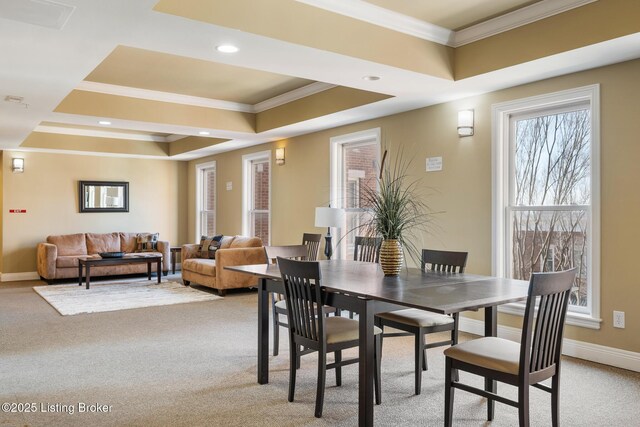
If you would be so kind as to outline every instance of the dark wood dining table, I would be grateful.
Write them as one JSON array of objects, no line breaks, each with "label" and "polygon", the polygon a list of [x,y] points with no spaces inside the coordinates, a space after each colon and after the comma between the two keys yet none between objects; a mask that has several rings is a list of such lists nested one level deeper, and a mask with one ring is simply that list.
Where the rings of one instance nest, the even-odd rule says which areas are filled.
[{"label": "dark wood dining table", "polygon": [[[485,327],[485,336],[497,336],[497,305],[525,300],[528,292],[528,282],[524,281],[462,273],[426,272],[419,269],[409,268],[402,271],[399,276],[385,277],[378,264],[344,260],[320,261],[322,279],[321,283],[326,299],[325,304],[359,313],[359,403],[358,418],[360,426],[373,426],[374,420],[373,372],[374,368],[374,315],[381,312],[406,308],[416,308],[443,314],[449,314],[472,310],[484,309]],[[227,269],[260,277],[258,292],[258,357],[257,372],[259,384],[267,384],[269,380],[269,310],[268,297],[270,292],[285,293],[278,265],[261,264],[227,267]],[[496,391],[495,381],[485,380],[485,390]],[[488,419],[493,419],[493,402],[488,402]]]}]

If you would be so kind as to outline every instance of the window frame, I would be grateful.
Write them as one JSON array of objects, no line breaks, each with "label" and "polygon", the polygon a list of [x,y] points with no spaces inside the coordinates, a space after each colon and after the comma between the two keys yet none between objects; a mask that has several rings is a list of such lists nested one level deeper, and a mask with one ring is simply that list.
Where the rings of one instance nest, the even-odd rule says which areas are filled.
[{"label": "window frame", "polygon": [[214,235],[217,228],[217,174],[216,161],[205,162],[207,163],[196,164],[195,179],[196,188],[195,192],[196,196],[196,201],[195,224],[196,224],[195,231],[195,241],[199,242],[201,237],[203,234],[202,219],[204,198],[205,196],[204,191],[205,187],[204,182],[204,172],[209,169],[213,169],[214,171],[216,184],[214,187],[214,207],[213,211],[214,217]]},{"label": "window frame", "polygon": [[[342,186],[343,166],[343,149],[345,145],[360,144],[368,144],[373,141],[378,146],[377,159],[378,163],[380,162],[381,140],[381,127],[370,129],[342,135],[330,138],[330,198],[332,207],[343,208],[343,200],[341,196],[345,190]],[[341,244],[336,244],[344,235],[344,227],[341,227],[337,236],[333,236],[336,243],[335,259],[341,259],[343,250],[346,245],[346,240],[342,239]],[[362,209],[345,209],[345,211],[354,212],[362,211]],[[345,225],[346,223],[346,214],[345,216]]]},{"label": "window frame", "polygon": [[253,161],[266,161],[269,165],[269,179],[268,218],[269,242],[262,242],[266,246],[270,245],[272,230],[272,207],[271,203],[272,197],[272,172],[273,166],[271,160],[271,150],[262,151],[248,154],[242,156],[243,184],[242,211],[242,234],[248,236],[252,236],[251,212],[249,208],[253,205],[253,179],[251,166]]},{"label": "window frame", "polygon": [[[590,164],[591,197],[588,213],[591,225],[588,232],[588,284],[590,308],[589,312],[567,311],[567,324],[598,330],[602,321],[600,317],[600,181],[600,113],[599,84],[576,88],[492,105],[492,266],[492,275],[505,278],[509,269],[509,261],[510,257],[507,253],[511,246],[508,239],[511,235],[510,212],[513,184],[513,176],[511,163],[513,146],[510,142],[512,130],[511,116],[523,117],[528,113],[538,115],[542,112],[551,114],[586,103],[590,106],[591,119]],[[524,303],[512,303],[499,307],[500,312],[518,315],[524,315]],[[554,209],[547,206],[545,210]]]}]

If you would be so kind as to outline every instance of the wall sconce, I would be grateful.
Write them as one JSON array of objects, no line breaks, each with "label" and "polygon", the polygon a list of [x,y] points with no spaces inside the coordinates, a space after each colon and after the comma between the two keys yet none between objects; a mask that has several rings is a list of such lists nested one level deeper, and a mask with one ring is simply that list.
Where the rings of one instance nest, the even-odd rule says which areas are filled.
[{"label": "wall sconce", "polygon": [[279,165],[284,165],[285,163],[285,148],[276,148],[275,153],[276,164]]},{"label": "wall sconce", "polygon": [[13,158],[12,161],[12,169],[13,173],[23,173],[24,171],[24,159],[22,158]]},{"label": "wall sconce", "polygon": [[458,112],[458,125],[457,130],[460,137],[470,136],[474,135],[474,110],[464,110]]}]

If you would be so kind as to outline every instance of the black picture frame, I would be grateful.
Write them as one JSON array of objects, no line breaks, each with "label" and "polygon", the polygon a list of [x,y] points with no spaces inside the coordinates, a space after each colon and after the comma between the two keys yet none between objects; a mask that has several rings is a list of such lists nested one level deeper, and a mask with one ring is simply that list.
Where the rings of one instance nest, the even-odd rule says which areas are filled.
[{"label": "black picture frame", "polygon": [[[79,181],[78,194],[80,213],[112,212],[129,212],[129,183],[117,181]],[[114,196],[104,195],[105,202],[99,201],[98,206],[95,206],[95,195],[94,198],[94,203],[90,203],[90,198],[91,194],[95,194],[96,189],[105,193],[109,192],[111,188],[122,189],[122,202],[118,201],[119,196]],[[116,199],[117,205],[114,206],[109,203]],[[119,195],[121,191],[116,191]]]}]

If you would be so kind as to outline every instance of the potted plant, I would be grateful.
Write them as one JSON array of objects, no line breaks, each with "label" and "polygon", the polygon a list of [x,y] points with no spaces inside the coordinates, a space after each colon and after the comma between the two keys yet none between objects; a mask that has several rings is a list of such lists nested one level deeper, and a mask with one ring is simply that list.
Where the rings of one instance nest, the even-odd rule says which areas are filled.
[{"label": "potted plant", "polygon": [[384,168],[388,153],[385,149],[375,187],[366,186],[361,189],[361,198],[362,204],[368,211],[362,219],[361,224],[355,230],[363,231],[370,236],[379,236],[383,238],[380,250],[380,264],[386,276],[394,276],[398,275],[403,265],[405,252],[419,263],[420,257],[420,252],[411,238],[421,232],[427,232],[433,216],[431,209],[423,202],[418,191],[420,180],[409,178],[408,169],[411,162],[403,159],[401,151],[389,168]]}]

